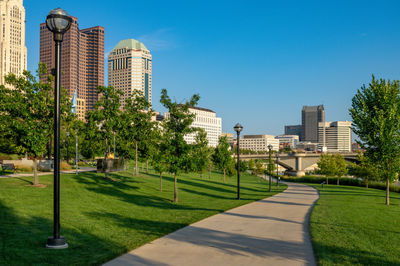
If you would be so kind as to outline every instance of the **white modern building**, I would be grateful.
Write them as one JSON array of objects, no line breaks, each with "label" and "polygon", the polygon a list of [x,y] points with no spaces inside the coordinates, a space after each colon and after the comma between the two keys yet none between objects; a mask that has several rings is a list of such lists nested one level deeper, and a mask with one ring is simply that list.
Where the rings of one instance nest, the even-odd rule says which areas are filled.
[{"label": "white modern building", "polygon": [[275,137],[275,138],[279,140],[280,146],[282,148],[288,146],[292,148],[296,148],[296,147],[299,142],[299,136],[297,135],[279,135]]},{"label": "white modern building", "polygon": [[16,74],[17,76],[22,75],[23,71],[27,69],[27,49],[25,45],[25,9],[23,5],[23,0],[0,0],[0,13],[1,13],[0,28],[0,85],[5,85],[4,76],[10,73]]},{"label": "white modern building", "polygon": [[279,151],[279,139],[276,139],[275,136],[269,135],[244,135],[240,140],[240,149],[243,149],[255,151],[268,151],[268,146],[272,144],[272,150],[277,151]]},{"label": "white modern building", "polygon": [[[209,109],[198,107],[190,107],[189,109],[190,113],[195,114],[195,118],[193,123],[192,123],[191,127],[204,129],[207,134],[208,145],[215,148],[218,144],[218,140],[222,133],[222,118],[216,117],[216,113]],[[192,133],[184,136],[184,140],[189,144],[195,143],[195,138],[198,133]],[[169,119],[170,115],[167,111],[164,115],[165,119]]]},{"label": "white modern building", "polygon": [[142,92],[150,104],[152,103],[152,57],[149,50],[147,49],[143,43],[133,39],[121,40],[114,49],[110,53],[108,57],[108,84],[113,87],[122,91],[123,95],[121,98],[121,103],[122,107],[126,104],[126,99],[130,98],[135,90]]},{"label": "white modern building", "polygon": [[320,122],[318,125],[318,150],[325,152],[352,152],[351,132],[351,128],[352,122],[346,121],[337,121],[335,122]]}]

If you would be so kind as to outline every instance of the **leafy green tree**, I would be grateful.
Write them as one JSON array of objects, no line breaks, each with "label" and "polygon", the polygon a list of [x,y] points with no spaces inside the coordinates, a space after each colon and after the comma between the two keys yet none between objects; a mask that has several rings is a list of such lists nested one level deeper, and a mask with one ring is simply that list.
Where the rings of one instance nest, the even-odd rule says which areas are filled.
[{"label": "leafy green tree", "polygon": [[261,160],[257,160],[255,163],[255,166],[253,170],[253,175],[260,176],[258,175],[263,175],[265,171],[265,168],[263,162]]},{"label": "leafy green tree", "polygon": [[193,156],[192,154],[194,165],[194,170],[200,173],[200,176],[202,179],[203,175],[203,171],[207,170],[207,168],[209,168],[211,162],[212,150],[208,147],[208,143],[207,134],[204,129],[198,129],[197,135],[195,137],[195,142],[193,146]]},{"label": "leafy green tree", "polygon": [[333,156],[332,154],[332,159],[334,162],[334,174],[337,178],[337,185],[341,184],[340,183],[340,181],[339,181],[341,177],[348,173],[348,170],[347,165],[344,158],[341,154],[334,154]]},{"label": "leafy green tree", "polygon": [[362,148],[366,150],[366,156],[374,162],[382,175],[382,179],[386,182],[386,205],[390,204],[389,194],[390,188],[390,183],[397,179],[400,168],[400,94],[399,81],[387,81],[383,79],[377,80],[372,75],[372,80],[367,88],[364,84],[357,92],[352,101],[352,106],[349,111],[353,121],[353,130],[358,136],[360,140],[359,143]]},{"label": "leafy green tree", "polygon": [[[54,90],[52,87],[53,76],[49,76],[47,82],[42,82],[40,79],[47,71],[45,64],[40,64],[37,72],[39,79],[37,79],[28,71],[24,71],[22,76],[18,77],[14,74],[10,74],[5,77],[6,84],[11,86],[0,86],[0,108],[1,118],[0,122],[6,127],[11,140],[15,141],[14,145],[17,151],[25,153],[33,160],[34,176],[34,186],[39,184],[37,172],[37,160],[43,157],[46,152],[46,146],[52,135],[53,130],[54,108]],[[60,111],[62,119],[70,115],[71,105],[66,94],[65,90],[62,90]]]},{"label": "leafy green tree", "polygon": [[[127,99],[123,114],[123,128],[121,133],[123,137],[125,146],[126,148],[124,153],[126,158],[131,159],[135,158],[135,168],[134,175],[138,176],[139,147],[141,152],[147,159],[151,157],[151,153],[154,146],[155,131],[155,123],[150,120],[154,114],[150,104],[144,96],[142,92],[135,90],[131,98]],[[133,155],[131,151],[134,151]]]},{"label": "leafy green tree", "polygon": [[177,179],[177,175],[183,170],[188,169],[191,159],[189,155],[191,148],[189,144],[184,140],[184,136],[194,132],[195,128],[191,127],[195,117],[195,114],[193,114],[189,111],[189,107],[196,106],[199,100],[199,95],[196,94],[192,96],[190,100],[185,102],[185,104],[179,104],[175,101],[172,101],[168,95],[167,90],[163,89],[161,93],[161,99],[160,101],[164,107],[168,110],[169,116],[163,124],[165,137],[168,141],[164,155],[166,159],[167,171],[174,175],[174,202],[178,202]]},{"label": "leafy green tree", "polygon": [[331,156],[328,154],[321,154],[319,162],[317,163],[319,170],[320,173],[326,175],[326,183],[328,186],[328,177],[330,176],[334,176],[335,174],[335,163]]},{"label": "leafy green tree", "polygon": [[216,148],[212,157],[213,162],[216,167],[223,171],[224,175],[224,183],[226,183],[226,171],[227,169],[233,161],[233,159],[231,155],[230,147],[228,142],[226,136],[220,136],[219,138],[219,142]]},{"label": "leafy green tree", "polygon": [[159,134],[158,135],[155,142],[155,146],[154,153],[152,153],[151,162],[151,164],[153,168],[156,172],[160,174],[160,191],[162,191],[162,179],[163,173],[165,173],[168,169],[168,164],[167,159],[165,155],[168,150],[168,142],[167,135],[163,133],[163,126],[161,126],[159,130],[155,131]]},{"label": "leafy green tree", "polygon": [[[94,136],[94,140],[103,144],[104,158],[106,160],[111,150],[111,146],[113,145],[113,141],[115,132],[118,132],[121,127],[122,121],[122,113],[120,109],[121,105],[120,102],[120,97],[123,93],[119,90],[115,90],[112,86],[107,87],[99,86],[96,92],[101,96],[98,102],[96,103],[93,111],[89,111],[86,115],[86,119],[92,127],[87,129],[89,134],[93,134],[92,137]],[[107,179],[107,170],[105,176]]]},{"label": "leafy green tree", "polygon": [[253,170],[255,167],[255,161],[252,159],[251,158],[248,162],[248,168],[249,170]]},{"label": "leafy green tree", "polygon": [[379,172],[375,165],[370,161],[368,157],[363,154],[363,153],[359,152],[358,154],[357,163],[351,165],[349,173],[352,175],[357,176],[355,177],[363,178],[365,181],[366,188],[368,188],[369,182],[369,180],[378,180],[379,178]]}]

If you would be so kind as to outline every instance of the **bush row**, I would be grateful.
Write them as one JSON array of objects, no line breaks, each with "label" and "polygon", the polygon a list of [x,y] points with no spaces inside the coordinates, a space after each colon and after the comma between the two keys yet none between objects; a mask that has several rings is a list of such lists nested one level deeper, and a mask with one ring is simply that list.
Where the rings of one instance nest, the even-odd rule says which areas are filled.
[{"label": "bush row", "polygon": [[[298,182],[307,183],[320,184],[325,181],[326,181],[326,177],[318,176],[311,176],[308,175],[301,177],[281,176],[281,180],[287,181],[290,182]],[[356,178],[343,177],[341,178],[340,179],[340,185],[366,187],[366,183],[365,180],[358,179]],[[368,183],[368,187],[382,190],[386,190],[386,184],[382,182],[376,181],[369,181]],[[391,184],[390,187],[390,191],[396,192],[400,193],[400,186],[394,185],[396,184]],[[328,183],[331,184],[337,184],[337,178],[335,177],[328,177]]]}]

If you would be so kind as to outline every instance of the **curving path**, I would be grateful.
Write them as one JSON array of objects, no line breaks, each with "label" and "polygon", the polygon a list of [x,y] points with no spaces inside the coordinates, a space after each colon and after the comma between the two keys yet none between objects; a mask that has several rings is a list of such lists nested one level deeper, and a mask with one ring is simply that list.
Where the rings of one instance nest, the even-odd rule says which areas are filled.
[{"label": "curving path", "polygon": [[183,265],[187,266],[204,265],[288,265],[316,265],[311,244],[308,228],[308,219],[313,205],[319,197],[318,192],[309,186],[298,184],[287,183],[288,189],[281,193],[271,197],[233,209],[229,211],[209,217],[136,249],[105,264],[106,266],[123,265]]}]

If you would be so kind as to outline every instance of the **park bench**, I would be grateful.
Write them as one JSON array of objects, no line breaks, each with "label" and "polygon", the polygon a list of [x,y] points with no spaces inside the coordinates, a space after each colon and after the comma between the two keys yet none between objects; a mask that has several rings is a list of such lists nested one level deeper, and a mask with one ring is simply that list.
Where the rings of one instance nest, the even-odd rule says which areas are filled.
[{"label": "park bench", "polygon": [[10,170],[15,171],[16,169],[14,164],[12,163],[8,164],[2,164],[2,169],[3,171],[8,170]]}]

